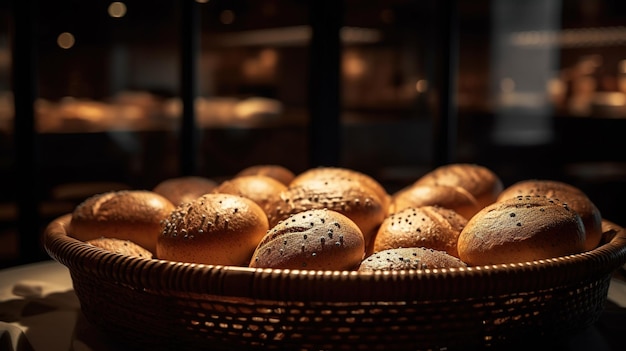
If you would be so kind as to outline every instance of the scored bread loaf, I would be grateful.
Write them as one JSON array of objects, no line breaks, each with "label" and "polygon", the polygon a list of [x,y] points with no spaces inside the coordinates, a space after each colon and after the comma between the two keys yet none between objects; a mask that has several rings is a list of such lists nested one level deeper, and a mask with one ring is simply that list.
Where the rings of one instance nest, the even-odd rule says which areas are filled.
[{"label": "scored bread loaf", "polygon": [[120,191],[112,191],[91,196],[78,205],[72,213],[71,220],[68,227],[68,235],[82,241],[86,241],[103,237],[129,240],[145,248],[154,254],[156,250],[156,242],[161,230],[162,221],[174,210],[175,206],[166,198],[154,192],[145,190],[122,190]]},{"label": "scored bread loaf", "polygon": [[599,210],[589,197],[580,189],[570,184],[555,180],[535,179],[530,179],[517,182],[504,189],[498,197],[498,201],[523,195],[541,195],[558,200],[566,204],[572,209],[578,213],[582,220],[585,228],[585,250],[593,250],[599,243],[602,236],[602,216]]},{"label": "scored bread loaf", "polygon": [[205,194],[193,201],[178,206],[164,222],[163,229],[157,240],[157,258],[166,260],[217,265],[224,265],[247,266],[251,256],[257,244],[269,229],[266,215],[260,207],[252,200],[232,194]]},{"label": "scored bread loaf", "polygon": [[458,248],[459,258],[470,266],[509,263],[517,263],[557,257],[578,253],[584,251],[585,232],[582,220],[576,212],[561,202],[538,195],[526,195],[500,201],[486,207],[470,219],[458,237]]},{"label": "scored bread loaf", "polygon": [[317,270],[350,270],[355,269],[364,257],[365,249],[364,237],[360,229],[352,220],[338,212],[325,209],[312,209],[295,214],[279,223],[270,230],[259,243],[249,264],[250,267],[257,268],[306,269]]}]

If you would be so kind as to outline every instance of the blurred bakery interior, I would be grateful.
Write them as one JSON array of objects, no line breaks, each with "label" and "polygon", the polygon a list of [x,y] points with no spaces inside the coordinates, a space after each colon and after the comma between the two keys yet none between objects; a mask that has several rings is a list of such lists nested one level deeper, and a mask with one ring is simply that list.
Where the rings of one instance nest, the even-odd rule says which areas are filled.
[{"label": "blurred bakery interior", "polygon": [[626,132],[626,2],[615,0],[445,0],[340,1],[248,0],[145,1],[8,0],[0,2],[0,263],[4,266],[46,259],[37,239],[46,224],[92,194],[115,189],[150,188],[167,178],[191,173],[221,180],[253,164],[282,164],[296,173],[321,164],[357,169],[378,179],[392,193],[438,165],[453,162],[479,163],[493,169],[507,185],[526,178],[560,179],[579,187],[590,196],[607,219],[626,225],[626,156],[623,145]]}]

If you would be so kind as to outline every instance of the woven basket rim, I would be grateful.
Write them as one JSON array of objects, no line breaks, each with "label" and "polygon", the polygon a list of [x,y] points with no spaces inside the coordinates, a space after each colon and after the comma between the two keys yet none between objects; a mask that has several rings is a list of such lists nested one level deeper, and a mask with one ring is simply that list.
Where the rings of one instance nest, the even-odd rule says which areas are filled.
[{"label": "woven basket rim", "polygon": [[461,268],[366,272],[271,269],[198,264],[126,256],[107,251],[85,243],[67,235],[67,228],[72,214],[65,214],[50,222],[43,232],[43,245],[50,257],[68,267],[74,280],[86,274],[111,283],[125,285],[132,289],[142,289],[166,296],[197,295],[213,295],[236,299],[242,299],[307,302],[314,301],[360,302],[375,301],[433,300],[479,298],[486,295],[518,294],[547,290],[585,280],[593,280],[600,276],[610,276],[614,270],[626,263],[626,230],[617,231],[609,240],[593,250],[577,254],[530,262]]}]

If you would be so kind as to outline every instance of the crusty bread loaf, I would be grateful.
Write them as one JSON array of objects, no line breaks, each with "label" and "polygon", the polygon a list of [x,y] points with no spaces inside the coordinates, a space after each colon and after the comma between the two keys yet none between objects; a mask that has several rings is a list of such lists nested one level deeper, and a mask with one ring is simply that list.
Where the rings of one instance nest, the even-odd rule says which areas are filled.
[{"label": "crusty bread loaf", "polygon": [[284,191],[274,197],[268,206],[267,213],[270,227],[296,213],[312,209],[328,209],[336,211],[348,217],[361,229],[367,244],[374,235],[378,227],[382,222],[385,216],[385,211],[379,197],[369,188],[362,185],[359,181],[348,178],[337,178],[332,180],[324,179],[311,179],[291,185]]},{"label": "crusty bread loaf", "polygon": [[123,255],[136,257],[147,258],[153,258],[153,254],[149,251],[133,242],[129,240],[125,240],[113,238],[107,238],[104,237],[90,240],[89,239],[86,243],[100,248],[111,252]]},{"label": "crusty bread loaf", "polygon": [[393,248],[408,247],[424,247],[446,252],[454,257],[458,257],[457,246],[458,237],[468,220],[453,210],[435,206],[423,206],[415,208],[407,208],[403,210],[385,218],[378,231],[374,240],[373,251],[374,253]]},{"label": "crusty bread loaf", "polygon": [[260,207],[252,200],[232,194],[205,194],[193,201],[178,206],[165,221],[162,232],[157,241],[157,258],[174,261],[220,265],[247,266],[254,249],[269,228],[266,215]]},{"label": "crusty bread loaf", "polygon": [[471,218],[474,214],[478,212],[482,207],[468,191],[458,186],[436,185],[413,185],[405,188],[393,194],[389,208],[388,215],[396,213],[406,208],[412,207],[431,206],[438,206],[454,210],[467,219]]},{"label": "crusty bread loaf", "polygon": [[108,192],[95,195],[88,198],[81,203],[74,209],[68,229],[69,236],[85,241],[104,237],[130,240],[148,250],[154,254],[156,249],[156,241],[162,227],[162,221],[172,212],[175,207],[168,199],[154,192],[145,190],[122,190]]},{"label": "crusty bread loaf", "polygon": [[482,208],[496,201],[499,194],[503,189],[503,183],[496,173],[484,166],[475,164],[465,163],[454,163],[437,167],[419,178],[414,184],[419,185],[428,185],[432,184],[439,185],[458,186],[466,190],[473,195]]},{"label": "crusty bread loaf", "polygon": [[466,264],[456,257],[450,255],[444,251],[435,250],[422,247],[413,247],[411,248],[398,248],[385,250],[372,254],[362,261],[357,270],[361,272],[384,271],[411,270],[437,269],[446,268],[459,268],[466,267]]},{"label": "crusty bread loaf", "polygon": [[217,181],[208,178],[197,176],[181,176],[183,177],[169,178],[158,183],[153,189],[153,191],[167,198],[175,205],[194,200],[204,194],[211,192],[218,185]]},{"label": "crusty bread loaf", "polygon": [[459,258],[470,266],[509,263],[515,263],[539,260],[578,253],[584,251],[585,232],[582,220],[576,212],[561,202],[538,195],[531,196],[527,195],[500,201],[486,207],[470,219],[458,238],[458,246]]},{"label": "crusty bread loaf", "polygon": [[271,164],[260,164],[247,167],[238,172],[235,177],[251,175],[262,175],[270,177],[279,181],[285,185],[287,185],[294,179],[295,175],[291,170],[281,165]]},{"label": "crusty bread loaf", "polygon": [[242,175],[226,180],[219,184],[212,192],[215,193],[223,193],[236,195],[248,198],[254,201],[265,211],[271,204],[273,202],[272,198],[288,188],[287,186],[274,178],[262,175]]},{"label": "crusty bread loaf", "polygon": [[599,243],[602,236],[602,216],[599,210],[589,197],[580,189],[570,184],[555,180],[535,179],[531,179],[518,182],[504,189],[498,197],[498,201],[523,195],[543,195],[549,198],[553,198],[565,203],[572,209],[578,213],[582,220],[585,227],[585,250],[593,250]]},{"label": "crusty bread loaf", "polygon": [[259,243],[248,266],[258,268],[306,269],[315,270],[351,270],[356,268],[364,257],[365,249],[364,237],[360,229],[352,220],[338,212],[324,209],[312,209],[295,214],[279,223],[270,230]]}]

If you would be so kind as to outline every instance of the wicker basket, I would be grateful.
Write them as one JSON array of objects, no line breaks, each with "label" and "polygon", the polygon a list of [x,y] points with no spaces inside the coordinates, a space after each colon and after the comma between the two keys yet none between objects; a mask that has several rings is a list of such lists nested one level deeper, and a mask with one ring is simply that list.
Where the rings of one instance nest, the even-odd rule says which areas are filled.
[{"label": "wicker basket", "polygon": [[153,259],[133,258],[103,251],[66,236],[66,227],[70,218],[68,214],[50,223],[44,233],[44,246],[51,257],[69,268],[75,290],[86,318],[100,329],[129,344],[156,349],[201,349],[376,350],[447,350],[497,347],[533,338],[570,334],[582,330],[595,322],[604,308],[612,273],[626,262],[626,234],[622,231],[610,236],[599,248],[586,253],[535,262],[456,269],[363,273],[348,271],[296,271],[185,264]]}]

